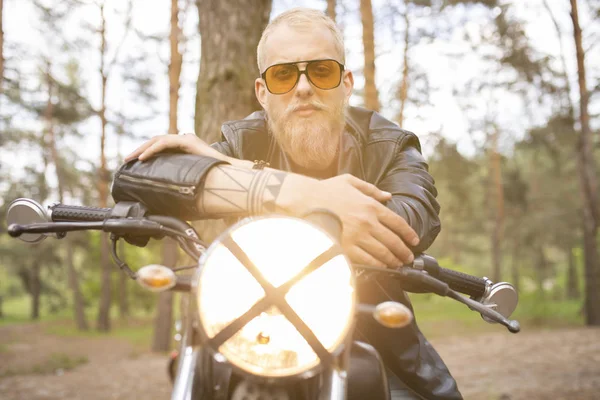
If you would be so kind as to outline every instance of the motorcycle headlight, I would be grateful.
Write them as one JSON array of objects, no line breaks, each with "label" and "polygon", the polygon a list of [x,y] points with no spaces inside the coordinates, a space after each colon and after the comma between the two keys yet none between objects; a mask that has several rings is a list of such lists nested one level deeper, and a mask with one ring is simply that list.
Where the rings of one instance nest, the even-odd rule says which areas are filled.
[{"label": "motorcycle headlight", "polygon": [[[320,359],[313,349],[314,341],[318,341],[317,347],[331,354],[344,340],[350,327],[355,305],[355,297],[350,264],[332,238],[322,230],[303,220],[289,217],[267,217],[243,221],[226,232],[211,245],[201,260],[197,289],[198,310],[202,329],[215,348],[234,365],[252,374],[269,377],[293,376],[317,367]],[[304,325],[314,334],[311,345],[295,326]],[[268,283],[261,285],[255,276]],[[282,310],[278,307],[284,299]],[[284,295],[278,300],[277,295]]]}]

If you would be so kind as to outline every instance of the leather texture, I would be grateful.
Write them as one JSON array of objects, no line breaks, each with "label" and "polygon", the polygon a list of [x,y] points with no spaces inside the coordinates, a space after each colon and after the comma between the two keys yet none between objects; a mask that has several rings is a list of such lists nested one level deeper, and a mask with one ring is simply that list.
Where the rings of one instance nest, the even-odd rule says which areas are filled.
[{"label": "leather texture", "polygon": [[197,205],[197,197],[200,192],[207,174],[212,167],[226,162],[212,158],[188,154],[166,153],[141,162],[136,159],[122,165],[115,174],[112,185],[111,192],[116,203],[122,201],[132,201],[139,202],[145,205],[151,214],[163,214],[186,220],[198,219],[200,214]]}]

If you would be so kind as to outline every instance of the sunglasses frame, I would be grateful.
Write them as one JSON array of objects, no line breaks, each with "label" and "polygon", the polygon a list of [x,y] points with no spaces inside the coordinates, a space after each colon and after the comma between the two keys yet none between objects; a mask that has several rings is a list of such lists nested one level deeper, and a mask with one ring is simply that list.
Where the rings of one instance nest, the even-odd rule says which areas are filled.
[{"label": "sunglasses frame", "polygon": [[[288,93],[294,89],[297,85],[302,74],[306,75],[307,79],[310,83],[312,85],[319,89],[324,90],[331,90],[337,88],[341,83],[343,77],[343,73],[345,70],[345,66],[336,60],[332,59],[318,59],[314,60],[298,61],[296,62],[280,63],[269,66],[261,75],[266,87],[269,92],[275,95],[282,95]],[[315,84],[311,79],[307,72],[309,64],[324,61],[333,61],[339,66],[340,70],[340,77],[338,83],[334,86],[328,89],[324,89]],[[297,71],[297,76],[296,80],[294,84],[288,91],[280,93],[276,93],[272,92],[267,81],[266,76],[268,70],[274,67],[280,66],[284,66],[286,65],[294,65]],[[301,64],[306,63],[305,68],[301,71],[297,64]]]}]

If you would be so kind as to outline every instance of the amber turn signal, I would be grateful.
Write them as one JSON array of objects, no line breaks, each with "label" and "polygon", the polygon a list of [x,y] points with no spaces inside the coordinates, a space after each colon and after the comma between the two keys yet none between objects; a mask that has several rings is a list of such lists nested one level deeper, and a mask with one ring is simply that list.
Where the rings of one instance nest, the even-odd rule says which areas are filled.
[{"label": "amber turn signal", "polygon": [[141,286],[151,291],[159,292],[167,290],[176,285],[176,275],[170,268],[160,265],[153,264],[145,266],[138,270],[136,280]]},{"label": "amber turn signal", "polygon": [[409,308],[402,304],[397,302],[387,301],[389,302],[384,302],[377,305],[373,313],[374,318],[382,325],[389,328],[401,328],[410,324],[413,318],[413,315]]}]

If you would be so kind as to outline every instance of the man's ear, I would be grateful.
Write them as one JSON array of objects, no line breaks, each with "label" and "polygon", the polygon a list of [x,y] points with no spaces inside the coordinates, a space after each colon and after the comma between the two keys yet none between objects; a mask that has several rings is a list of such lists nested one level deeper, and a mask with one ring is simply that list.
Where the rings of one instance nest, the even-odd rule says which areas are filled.
[{"label": "man's ear", "polygon": [[267,91],[265,83],[263,79],[258,77],[255,81],[255,94],[258,101],[265,110],[266,110],[266,103]]},{"label": "man's ear", "polygon": [[349,100],[350,96],[352,95],[354,83],[354,80],[352,72],[347,70],[348,71],[344,71],[343,83],[344,87],[345,94],[346,100]]}]

